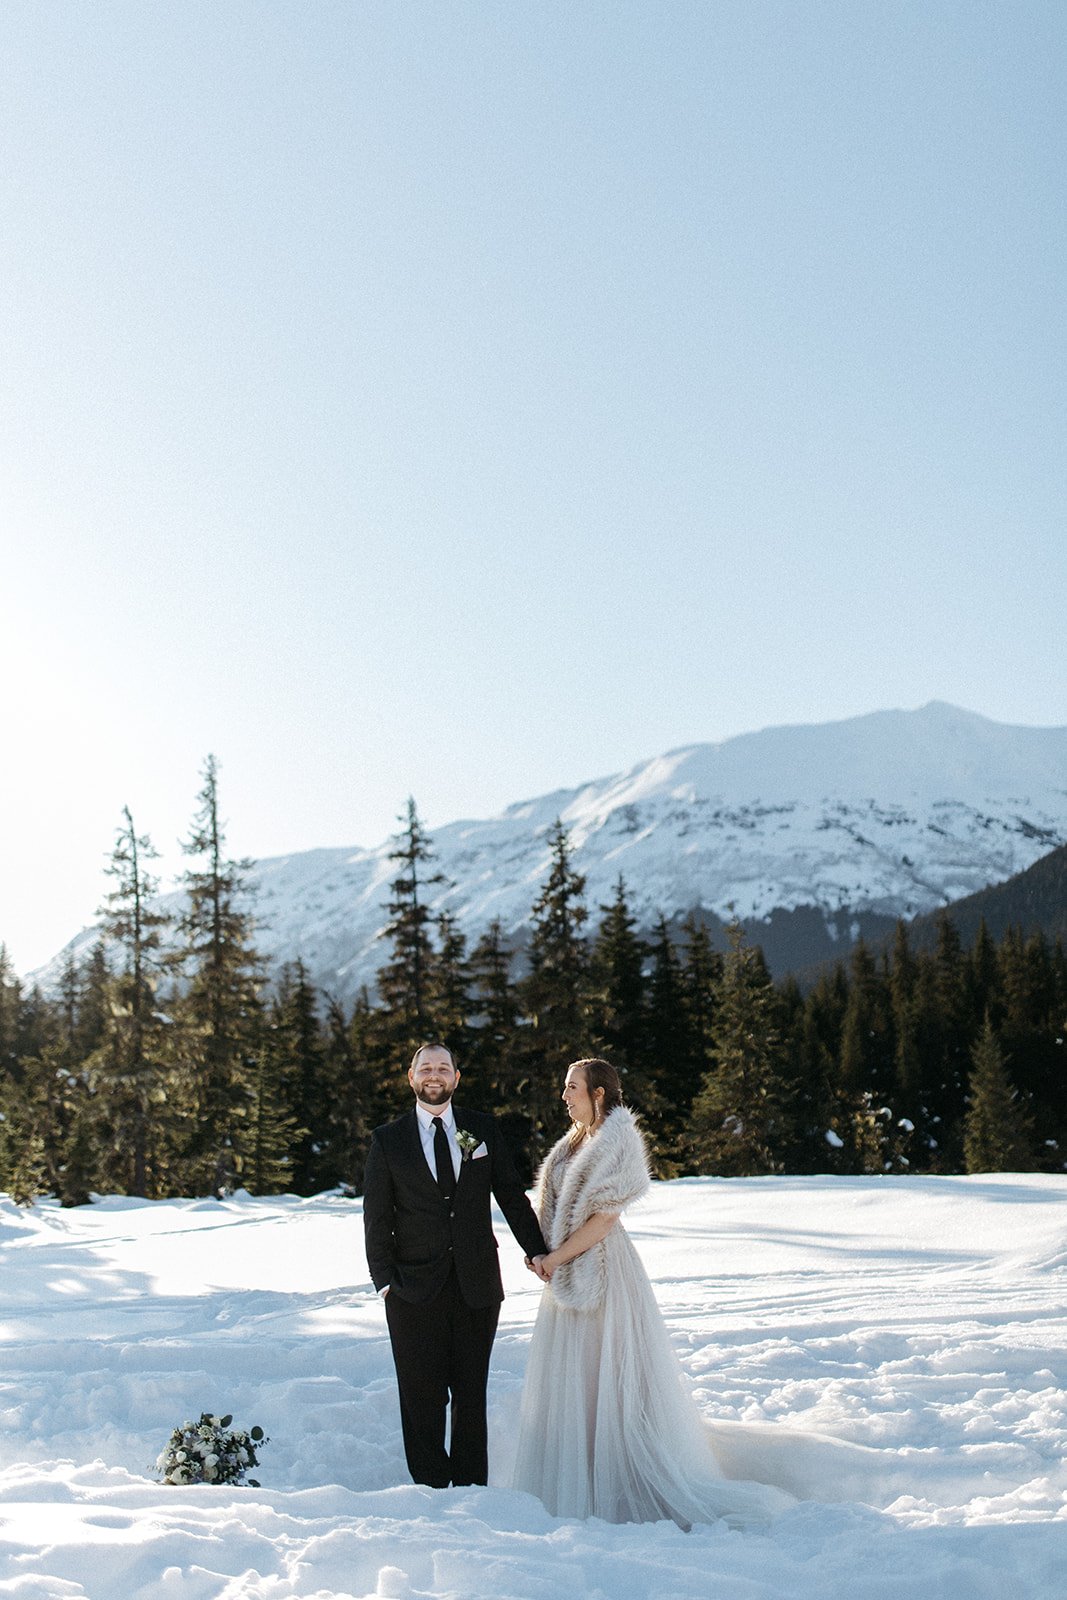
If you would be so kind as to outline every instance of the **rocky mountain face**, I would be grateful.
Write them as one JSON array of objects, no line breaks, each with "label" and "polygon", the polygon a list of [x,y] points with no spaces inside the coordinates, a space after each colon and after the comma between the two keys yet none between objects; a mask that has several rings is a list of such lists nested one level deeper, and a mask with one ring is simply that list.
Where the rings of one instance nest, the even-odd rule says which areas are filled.
[{"label": "rocky mountain face", "polygon": [[[592,923],[622,876],[642,927],[701,908],[713,928],[735,915],[746,924],[779,975],[846,952],[858,933],[877,935],[900,917],[910,918],[1005,881],[1067,841],[1067,730],[1005,726],[938,701],[915,711],[882,711],[836,723],[775,728],[669,752],[621,773],[513,805],[492,819],[454,822],[433,832],[436,864],[450,882],[435,894],[434,909],[451,911],[472,941],[495,916],[519,945],[548,866],[547,834],[558,816],[570,832],[576,868],[585,874]],[[346,1000],[372,981],[384,954],[380,940],[389,881],[395,873],[388,840],[373,849],[318,849],[257,862],[253,872],[261,949],[274,963],[301,957],[317,985]],[[58,975],[65,951],[36,976],[46,986]],[[89,930],[75,944],[92,942]]]}]

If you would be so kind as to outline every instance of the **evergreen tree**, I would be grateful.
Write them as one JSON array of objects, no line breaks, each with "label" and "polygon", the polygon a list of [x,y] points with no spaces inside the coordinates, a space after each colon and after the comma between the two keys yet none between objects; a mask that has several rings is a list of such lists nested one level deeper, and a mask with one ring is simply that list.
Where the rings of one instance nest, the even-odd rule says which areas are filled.
[{"label": "evergreen tree", "polygon": [[317,996],[301,958],[282,967],[278,982],[278,991],[270,1012],[269,1041],[266,1053],[278,1113],[284,1115],[290,1138],[288,1185],[298,1194],[309,1195],[328,1185],[320,1163],[325,1126],[328,1117],[327,1098]]},{"label": "evergreen tree", "polygon": [[883,1096],[892,1088],[894,1056],[889,994],[864,941],[861,937],[853,949],[846,1007],[842,1021],[839,1063],[839,1081],[846,1095],[858,1097],[866,1091]]},{"label": "evergreen tree", "polygon": [[[841,1102],[838,1068],[843,1021],[848,1002],[848,980],[843,966],[838,962],[832,970],[819,978],[806,998],[802,1019],[792,1041],[784,1041],[788,1075],[792,1083],[804,1085],[810,1104],[806,1144],[813,1172],[851,1171],[845,1152],[850,1122],[849,1108]],[[792,1113],[794,1138],[803,1138],[803,1116],[799,1106]],[[789,1060],[790,1043],[796,1056]]]},{"label": "evergreen tree", "polygon": [[895,930],[889,977],[889,998],[894,1044],[893,1078],[894,1082],[893,1097],[910,1130],[915,1130],[921,1118],[922,1072],[916,998],[917,966],[910,949],[907,928],[903,920],[898,920]]},{"label": "evergreen tree", "polygon": [[[322,1050],[323,1081],[326,1089],[326,1114],[322,1132],[321,1169],[323,1187],[343,1186],[351,1195],[361,1193],[366,1150],[371,1131],[368,1115],[370,1089],[365,1062],[361,1061],[358,1049],[359,1030],[349,1023],[338,1001],[332,997],[327,1000],[326,1025]],[[367,1004],[365,992],[357,1006]]]},{"label": "evergreen tree", "polygon": [[209,754],[202,774],[203,782],[185,853],[201,863],[185,872],[186,908],[178,926],[182,944],[177,961],[186,983],[177,1009],[181,1024],[181,1064],[190,1110],[190,1131],[186,1146],[186,1182],[195,1193],[206,1188],[219,1195],[230,1191],[241,1178],[245,1135],[262,1071],[264,1019],[260,995],[262,967],[253,942],[254,920],[249,904],[248,861],[227,858],[219,806],[217,761]]},{"label": "evergreen tree", "polygon": [[842,1020],[837,1090],[840,1105],[833,1122],[843,1143],[838,1165],[856,1172],[883,1171],[898,1165],[893,1110],[885,1101],[893,1090],[897,1060],[892,1024],[892,989],[884,971],[880,973],[862,938],[856,942],[852,955],[847,1002]]},{"label": "evergreen tree", "polygon": [[446,1042],[458,1064],[467,1061],[472,1037],[471,1018],[474,1006],[471,994],[471,973],[465,938],[452,913],[442,912],[436,919],[437,949],[430,976],[430,999],[431,1031],[433,1036]]},{"label": "evergreen tree", "polygon": [[915,1128],[913,1142],[915,1171],[951,1171],[946,1154],[951,1142],[946,1140],[941,1110],[945,1106],[943,1061],[944,1043],[936,963],[932,953],[923,952],[916,959],[909,1020],[911,1031],[909,1042],[916,1071],[909,1096],[901,1100],[905,1115]]},{"label": "evergreen tree", "polygon": [[693,1082],[697,1085],[712,1063],[717,997],[722,978],[723,962],[721,955],[713,948],[706,924],[692,912],[683,924],[685,939],[682,974],[683,993],[694,1066]]},{"label": "evergreen tree", "polygon": [[65,1207],[85,1203],[98,1183],[100,1159],[95,1138],[94,1102],[84,1059],[103,1039],[108,1008],[107,971],[100,995],[100,1022],[83,1049],[79,1019],[82,1001],[82,978],[71,951],[67,952],[56,1001],[47,1001],[32,993],[23,1009],[35,1013],[22,1027],[24,1059],[19,1064],[20,1084],[16,1103],[7,1106],[8,1133],[19,1153],[11,1175],[12,1184],[27,1201],[37,1192],[53,1193]]},{"label": "evergreen tree", "polygon": [[1001,1050],[1012,1063],[1012,1074],[1016,1088],[1036,1119],[1046,1163],[1058,1168],[1060,1142],[1067,1130],[1067,1097],[1064,1093],[1063,1047],[1056,1041],[1063,1036],[1057,1006],[1059,987],[1053,953],[1043,935],[1037,932],[1024,941],[1018,927],[1007,929],[996,956],[1001,1004],[999,1031]]},{"label": "evergreen tree", "polygon": [[[101,1160],[94,1140],[95,1108],[86,1070],[72,1063],[69,1050],[60,1036],[60,1017],[56,1013],[56,1036],[25,1061],[17,1120],[23,1153],[19,1181],[25,1198],[32,1198],[30,1189],[55,1195],[64,1206],[84,1204],[96,1183]],[[160,1162],[157,1173],[158,1184],[165,1181],[165,1170]]]},{"label": "evergreen tree", "polygon": [[833,1156],[825,1135],[834,1122],[835,1100],[832,1083],[833,1063],[831,1054],[820,1045],[812,1006],[805,1000],[795,979],[787,979],[779,992],[779,1025],[782,1037],[779,1071],[782,1093],[784,1135],[781,1148],[782,1168],[788,1172],[813,1173],[839,1169],[840,1164]]},{"label": "evergreen tree", "polygon": [[906,1140],[900,1127],[895,1123],[892,1109],[882,1104],[868,1091],[864,1091],[848,1105],[846,1117],[842,1119],[846,1127],[845,1158],[849,1170],[868,1174],[905,1170],[908,1164],[904,1154]]},{"label": "evergreen tree", "polygon": [[642,1104],[652,1128],[656,1175],[669,1176],[677,1172],[677,1162],[685,1156],[683,1136],[702,1077],[693,1031],[685,979],[681,961],[664,916],[657,918],[651,946],[651,969],[648,981],[648,1015],[652,1084],[645,1088]]},{"label": "evergreen tree", "polygon": [[590,956],[589,977],[590,1025],[594,1049],[608,1058],[620,1073],[631,1078],[630,1090],[633,1094],[633,1077],[643,1077],[648,1062],[649,1041],[643,966],[647,951],[636,931],[636,923],[629,906],[624,879],[619,877],[613,902],[600,908],[602,916]]},{"label": "evergreen tree", "polygon": [[433,916],[429,892],[447,882],[443,874],[427,870],[434,850],[418,816],[414,798],[409,798],[401,832],[396,837],[389,859],[398,863],[400,870],[390,885],[390,898],[387,904],[389,919],[382,936],[391,946],[391,956],[378,972],[378,987],[383,1006],[389,1013],[398,1062],[410,1056],[421,1041],[434,1032],[432,993],[434,954],[430,933]]},{"label": "evergreen tree", "polygon": [[966,957],[966,974],[967,1006],[970,1017],[976,1021],[988,1012],[995,1020],[1001,1009],[1001,984],[996,945],[983,916],[980,920],[974,942]]},{"label": "evergreen tree", "polygon": [[82,991],[82,978],[72,950],[68,949],[59,986],[59,1009],[62,1025],[62,1040],[69,1059],[73,1060],[78,1045],[78,1020]]},{"label": "evergreen tree", "polygon": [[530,970],[521,987],[528,1026],[524,1033],[525,1101],[532,1123],[534,1144],[537,1149],[555,1140],[561,1127],[560,1098],[563,1079],[569,1063],[587,1052],[582,1048],[588,1023],[588,951],[580,930],[588,917],[583,900],[585,879],[572,868],[569,840],[558,818],[549,835],[550,869],[531,914]]},{"label": "evergreen tree", "polygon": [[725,961],[719,1003],[714,1065],[705,1077],[692,1109],[687,1140],[696,1171],[735,1176],[781,1171],[781,1147],[787,1132],[784,1125],[782,1087],[777,1070],[781,1046],[776,996],[760,950],[745,943],[743,931],[736,921],[728,931],[730,946]]},{"label": "evergreen tree", "polygon": [[264,1037],[256,1055],[245,1062],[244,1073],[249,1089],[248,1109],[242,1139],[242,1183],[251,1193],[259,1195],[290,1192],[296,1187],[293,1181],[294,1151],[300,1132],[296,1119],[289,1108],[280,1057]]},{"label": "evergreen tree", "polygon": [[17,1076],[19,1053],[19,1032],[22,995],[21,987],[5,944],[0,943],[0,1084],[5,1078]]},{"label": "evergreen tree", "polygon": [[975,1021],[970,1012],[967,988],[967,973],[957,929],[948,916],[942,912],[937,919],[937,942],[933,960],[936,1009],[935,1035],[937,1042],[935,1075],[929,1085],[928,1105],[932,1113],[939,1150],[938,1163],[942,1170],[957,1171],[961,1160],[966,1086]]},{"label": "evergreen tree", "polygon": [[480,1102],[496,1112],[499,1125],[513,1153],[522,1178],[528,1184],[533,1178],[533,1124],[526,1092],[528,1057],[524,1047],[518,987],[511,981],[512,955],[506,944],[500,919],[493,919],[471,955],[472,1001],[478,1024],[473,1033],[467,1069],[474,1077]]},{"label": "evergreen tree", "polygon": [[[414,1048],[404,1056],[404,1043],[398,1043],[393,1016],[383,1007],[373,1005],[365,985],[357,997],[348,1027],[348,1040],[359,1084],[366,1123],[370,1130],[395,1117],[411,1105],[411,1093],[406,1078],[406,1071]],[[362,1180],[362,1161],[360,1167],[360,1184]]]},{"label": "evergreen tree", "polygon": [[1032,1166],[1032,1121],[1009,1077],[1000,1044],[988,1014],[972,1052],[973,1068],[970,1080],[970,1097],[966,1115],[964,1141],[966,1169],[969,1173],[1030,1170]]},{"label": "evergreen tree", "polygon": [[97,940],[85,965],[79,972],[75,1032],[71,1047],[73,1059],[84,1060],[98,1048],[106,1034],[110,1012],[110,996],[111,978],[103,938]]},{"label": "evergreen tree", "polygon": [[46,1146],[41,1130],[40,1108],[35,1095],[33,1078],[21,1073],[7,1079],[0,1091],[0,1185],[18,1205],[30,1205],[49,1188]]},{"label": "evergreen tree", "polygon": [[119,969],[108,986],[109,1016],[104,1038],[90,1059],[90,1080],[96,1090],[105,1148],[100,1154],[103,1184],[136,1195],[157,1197],[165,1193],[170,1182],[174,1131],[168,1108],[169,1082],[167,1020],[156,1008],[156,990],[163,970],[162,933],[170,918],[153,904],[159,885],[147,864],[158,856],[147,835],[138,835],[128,806],[106,872],[116,882],[100,911],[104,936],[117,953]]},{"label": "evergreen tree", "polygon": [[[469,1067],[477,1074],[480,1096],[487,1107],[508,1115],[526,1117],[520,1102],[519,1087],[522,1077],[522,1068],[519,1058],[519,995],[511,977],[512,955],[506,944],[500,919],[493,919],[472,952],[470,960],[472,987],[471,1004],[478,1021],[469,1048]],[[521,1130],[521,1143],[529,1137],[529,1125],[524,1121]]]}]

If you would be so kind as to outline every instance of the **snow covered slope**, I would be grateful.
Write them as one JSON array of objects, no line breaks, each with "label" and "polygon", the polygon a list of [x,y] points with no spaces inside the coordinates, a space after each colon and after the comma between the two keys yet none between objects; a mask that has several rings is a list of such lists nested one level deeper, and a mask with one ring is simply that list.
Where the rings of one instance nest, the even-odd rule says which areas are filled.
[{"label": "snow covered slope", "polygon": [[[780,727],[669,752],[619,774],[512,805],[496,818],[453,823],[433,834],[439,865],[453,886],[436,894],[436,907],[452,911],[472,939],[496,916],[510,935],[520,935],[548,866],[547,833],[558,816],[568,827],[591,909],[609,900],[622,873],[642,925],[700,906],[726,920],[732,912],[749,922],[813,907],[823,934],[846,941],[857,913],[895,918],[928,911],[1020,872],[1067,837],[1067,730],[1007,726],[937,701],[915,711],[882,711],[832,724]],[[383,955],[379,939],[392,867],[388,840],[374,849],[322,849],[260,861],[255,868],[261,948],[276,961],[302,956],[316,982],[342,998],[372,979]],[[58,975],[60,958],[39,975],[46,984]]]}]

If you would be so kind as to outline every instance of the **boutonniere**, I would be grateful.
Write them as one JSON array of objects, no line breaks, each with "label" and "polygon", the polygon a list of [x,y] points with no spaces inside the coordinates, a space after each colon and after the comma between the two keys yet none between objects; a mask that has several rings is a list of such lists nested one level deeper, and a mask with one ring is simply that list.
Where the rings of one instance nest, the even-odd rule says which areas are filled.
[{"label": "boutonniere", "polygon": [[469,1161],[475,1149],[477,1149],[481,1141],[477,1134],[465,1129],[456,1129],[456,1140],[461,1152],[461,1160],[465,1163]]}]

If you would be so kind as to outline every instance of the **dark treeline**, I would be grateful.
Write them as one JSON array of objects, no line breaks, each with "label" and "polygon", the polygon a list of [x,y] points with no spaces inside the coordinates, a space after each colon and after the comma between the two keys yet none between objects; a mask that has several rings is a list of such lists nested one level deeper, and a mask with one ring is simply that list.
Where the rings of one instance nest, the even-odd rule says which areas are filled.
[{"label": "dark treeline", "polygon": [[419,1041],[438,1038],[452,1046],[475,1103],[501,1116],[528,1172],[565,1125],[558,1093],[567,1064],[580,1054],[605,1054],[622,1069],[629,1099],[645,1120],[661,1175],[1063,1170],[1066,1133],[1067,964],[1061,944],[1011,931],[995,944],[983,926],[965,951],[948,916],[940,918],[936,949],[913,953],[903,922],[890,949],[875,955],[863,944],[805,995],[794,981],[772,982],[761,952],[735,926],[723,954],[697,916],[672,931],[662,918],[648,939],[639,935],[622,878],[611,903],[590,911],[561,823],[551,833],[551,867],[534,904],[521,966],[497,922],[471,948],[451,915],[431,910],[443,882],[412,800],[397,837],[376,999],[365,990],[348,1010],[314,988],[300,959],[269,975],[255,948],[246,863],[229,859],[220,822],[216,762],[209,757],[188,840],[184,910],[172,921],[160,909],[152,846],[125,811],[110,862],[100,941],[84,965],[69,960],[57,994],[24,993],[0,946],[0,1187],[22,1202],[46,1192],[74,1205],[98,1191],[161,1197],[233,1191],[313,1193],[343,1185],[358,1194],[369,1131],[411,1103],[403,1069]]}]

